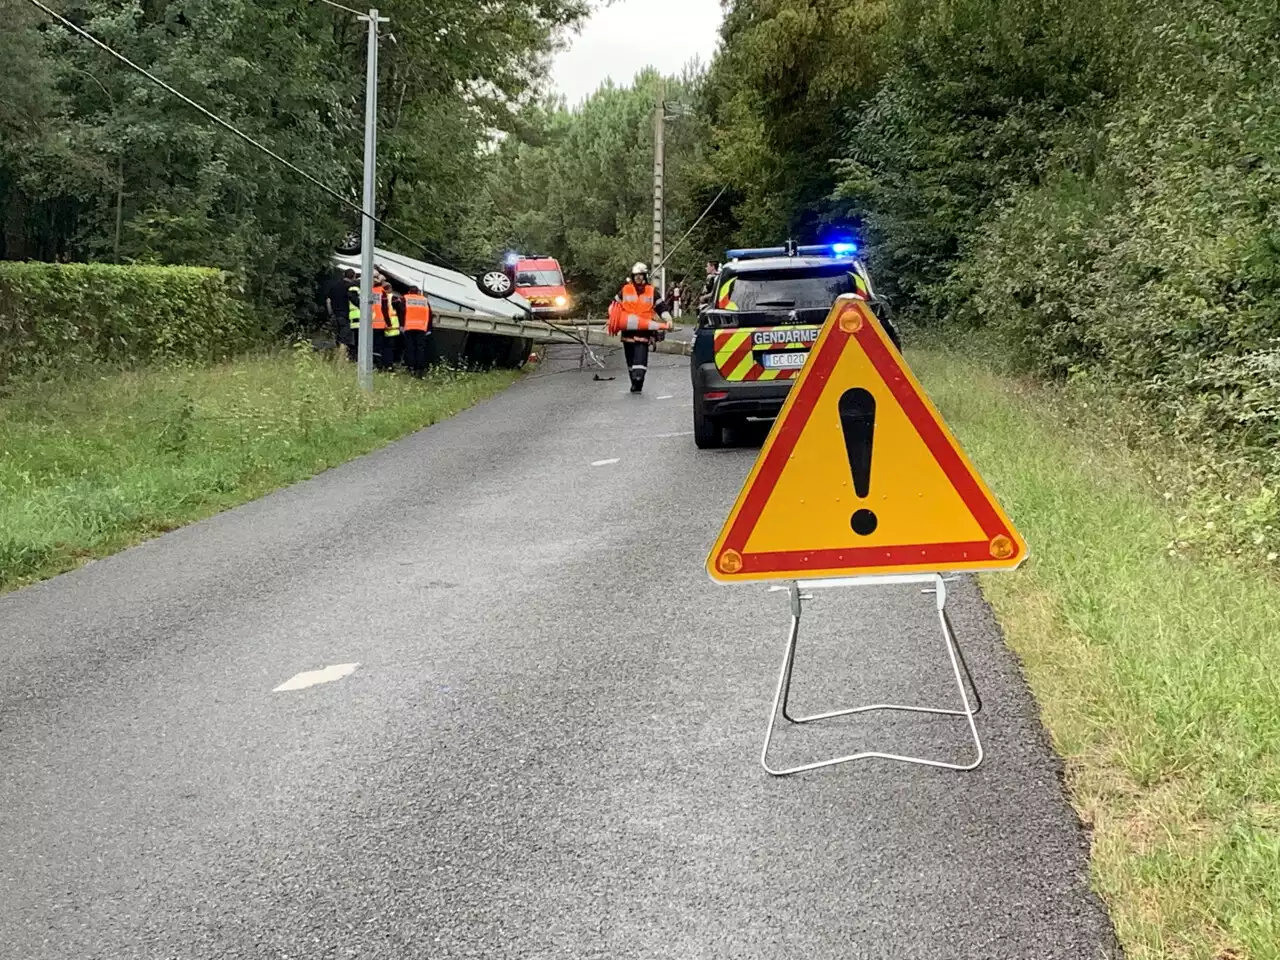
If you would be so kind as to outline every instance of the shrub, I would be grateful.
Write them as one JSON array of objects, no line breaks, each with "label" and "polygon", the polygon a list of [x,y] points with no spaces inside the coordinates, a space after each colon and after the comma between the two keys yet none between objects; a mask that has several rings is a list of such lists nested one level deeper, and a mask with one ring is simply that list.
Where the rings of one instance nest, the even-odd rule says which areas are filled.
[{"label": "shrub", "polygon": [[207,268],[93,264],[8,263],[0,263],[0,383],[19,375],[95,362],[128,365],[152,362],[212,361],[240,353],[260,338],[246,306],[234,296],[224,273]]}]

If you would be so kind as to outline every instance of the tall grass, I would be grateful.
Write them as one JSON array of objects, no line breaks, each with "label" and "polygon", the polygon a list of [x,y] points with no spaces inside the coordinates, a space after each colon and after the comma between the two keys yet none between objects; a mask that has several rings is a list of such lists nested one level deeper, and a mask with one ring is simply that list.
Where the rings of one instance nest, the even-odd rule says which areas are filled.
[{"label": "tall grass", "polygon": [[1056,747],[1066,760],[1073,801],[1094,832],[1093,869],[1096,886],[1107,899],[1128,957],[1218,960],[1280,960],[1280,586],[1265,566],[1215,554],[1180,550],[1175,539],[1180,511],[1145,480],[1154,452],[1138,461],[1103,417],[1059,416],[1062,397],[1000,377],[963,358],[925,349],[910,357],[935,401],[1030,543],[1031,559],[1016,573],[984,578],[984,588],[1020,658]]},{"label": "tall grass", "polygon": [[352,365],[335,365],[304,348],[296,352],[234,361],[216,366],[114,372],[55,381],[9,384],[0,400],[0,590],[62,571],[309,476],[453,414],[511,383],[516,374],[510,372],[464,373],[439,369],[420,382],[401,375],[379,376],[372,396],[358,390]]}]

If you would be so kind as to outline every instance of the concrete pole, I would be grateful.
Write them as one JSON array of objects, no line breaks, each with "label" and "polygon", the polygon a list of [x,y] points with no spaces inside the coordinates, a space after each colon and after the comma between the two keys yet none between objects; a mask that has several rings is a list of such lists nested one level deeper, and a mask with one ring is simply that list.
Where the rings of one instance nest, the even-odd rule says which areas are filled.
[{"label": "concrete pole", "polygon": [[666,87],[665,81],[660,84],[654,122],[654,167],[653,190],[653,233],[652,264],[655,273],[652,277],[658,286],[658,294],[665,298],[665,266],[658,268],[664,256],[664,175],[665,153],[665,99]]},{"label": "concrete pole", "polygon": [[357,363],[358,384],[361,390],[371,391],[373,387],[372,344],[372,316],[375,227],[374,221],[376,177],[376,124],[378,69],[378,10],[372,7],[368,14],[368,34],[363,183],[361,238],[360,322]]}]

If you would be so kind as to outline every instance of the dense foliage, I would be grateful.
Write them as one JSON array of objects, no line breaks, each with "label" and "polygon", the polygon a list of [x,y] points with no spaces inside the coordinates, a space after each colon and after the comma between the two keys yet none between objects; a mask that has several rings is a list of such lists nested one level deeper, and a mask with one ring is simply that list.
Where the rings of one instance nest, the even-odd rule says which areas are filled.
[{"label": "dense foliage", "polygon": [[731,203],[714,217],[707,246],[774,241],[786,232],[804,241],[838,225],[859,232],[880,284],[916,323],[986,328],[1024,367],[1052,377],[1081,377],[1137,397],[1158,415],[1157,422],[1192,442],[1221,445],[1280,477],[1280,161],[1280,8],[1271,0],[729,0],[720,51],[704,82],[702,103],[713,132],[698,169],[705,184],[728,184]]},{"label": "dense foliage", "polygon": [[[259,310],[284,312],[313,300],[313,279],[338,240],[359,223],[338,203],[20,0],[0,0],[5,27],[0,33],[0,259],[88,259],[214,266],[233,272]],[[474,233],[482,147],[534,90],[561,32],[586,13],[586,0],[384,0],[380,69],[379,215],[447,256],[463,259],[489,249]],[[354,201],[360,196],[366,38],[364,23],[327,5],[283,0],[63,0],[56,9],[104,41]]]},{"label": "dense foliage", "polygon": [[213,361],[230,355],[262,340],[263,327],[233,292],[224,273],[207,268],[78,264],[0,263],[0,384],[15,375],[64,370],[73,365],[93,363],[128,364],[151,361]]},{"label": "dense foliage", "polygon": [[506,138],[493,156],[489,171],[491,237],[509,248],[555,256],[562,262],[568,283],[579,303],[598,312],[614,294],[632,263],[652,259],[654,131],[656,108],[660,98],[668,104],[665,138],[665,200],[668,285],[686,277],[698,284],[703,273],[696,241],[672,251],[711,197],[703,198],[694,170],[707,129],[692,109],[697,93],[697,74],[667,79],[647,70],[625,88],[607,84],[574,108],[556,100],[538,104],[524,113],[518,136]]}]

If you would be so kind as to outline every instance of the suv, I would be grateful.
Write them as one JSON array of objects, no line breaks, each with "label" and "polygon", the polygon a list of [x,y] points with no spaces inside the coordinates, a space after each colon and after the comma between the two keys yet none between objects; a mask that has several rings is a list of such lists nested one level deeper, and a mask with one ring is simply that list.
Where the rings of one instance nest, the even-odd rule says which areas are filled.
[{"label": "suv", "polygon": [[784,247],[730,250],[711,290],[711,300],[700,310],[691,357],[695,445],[703,450],[723,445],[725,429],[752,418],[775,419],[837,297],[850,293],[868,300],[896,347],[901,344],[889,318],[887,303],[875,294],[868,274],[853,243],[798,247],[790,242]]}]

